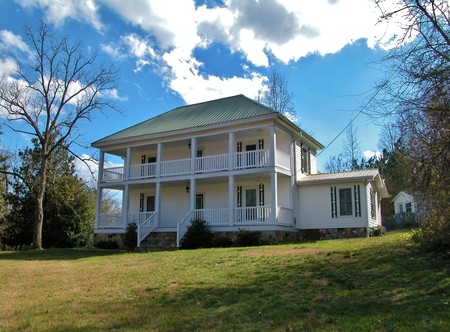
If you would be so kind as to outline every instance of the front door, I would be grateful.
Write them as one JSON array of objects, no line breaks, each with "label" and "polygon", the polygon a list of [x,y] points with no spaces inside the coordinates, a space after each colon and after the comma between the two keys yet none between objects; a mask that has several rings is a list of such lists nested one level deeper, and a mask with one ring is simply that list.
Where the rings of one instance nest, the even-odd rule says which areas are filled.
[{"label": "front door", "polygon": [[257,207],[256,209],[257,203],[257,190],[255,189],[246,189],[245,192],[245,215],[246,221],[255,221],[257,218]]}]

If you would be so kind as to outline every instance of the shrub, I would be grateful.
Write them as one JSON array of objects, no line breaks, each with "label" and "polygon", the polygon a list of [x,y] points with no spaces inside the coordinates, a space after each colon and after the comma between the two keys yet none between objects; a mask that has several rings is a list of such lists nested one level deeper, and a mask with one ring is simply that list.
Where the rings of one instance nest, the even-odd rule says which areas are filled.
[{"label": "shrub", "polygon": [[136,223],[131,223],[127,225],[127,227],[124,238],[124,243],[125,247],[129,250],[133,250],[136,248],[137,244],[137,227]]},{"label": "shrub", "polygon": [[198,219],[192,220],[190,225],[188,226],[186,234],[183,237],[181,241],[181,249],[187,249],[208,248],[212,247],[214,235],[211,231],[208,224],[205,220]]},{"label": "shrub", "polygon": [[232,247],[234,244],[232,240],[228,237],[221,235],[215,237],[213,243],[213,247],[220,248],[225,248]]},{"label": "shrub", "polygon": [[377,226],[375,227],[371,227],[370,230],[370,237],[374,237],[381,236],[384,234],[383,227],[381,226]]},{"label": "shrub", "polygon": [[99,241],[96,243],[96,247],[100,249],[111,249],[115,250],[120,248],[118,243],[116,241],[112,241],[102,240],[103,241]]},{"label": "shrub", "polygon": [[249,231],[250,230],[245,229],[241,229],[237,235],[237,245],[242,247],[247,246],[256,246],[260,245],[260,237],[257,233]]}]

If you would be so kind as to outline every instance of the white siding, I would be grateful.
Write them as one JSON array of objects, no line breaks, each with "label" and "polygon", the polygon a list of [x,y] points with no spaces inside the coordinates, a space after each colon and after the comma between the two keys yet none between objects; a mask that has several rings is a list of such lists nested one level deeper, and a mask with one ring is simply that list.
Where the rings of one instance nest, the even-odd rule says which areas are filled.
[{"label": "white siding", "polygon": [[310,165],[311,163],[311,174],[317,174],[318,171],[317,166],[317,151],[311,149],[310,154],[311,160]]},{"label": "white siding", "polygon": [[[369,227],[375,227],[381,225],[381,209],[379,195],[376,190],[374,185],[370,182],[367,186],[366,190],[367,200],[367,217],[369,221]],[[371,188],[373,191],[373,197],[375,201],[375,216],[376,217],[372,218],[372,205],[370,193]]]},{"label": "white siding", "polygon": [[197,194],[203,194],[204,204],[204,209],[215,209],[228,208],[228,182],[219,182],[221,183],[199,184],[197,186]]},{"label": "white siding", "polygon": [[190,194],[186,193],[184,186],[178,185],[179,186],[174,185],[162,184],[161,189],[161,199],[160,222],[160,227],[176,227],[179,221],[181,221],[185,215],[189,212],[189,208]]},{"label": "white siding", "polygon": [[278,200],[278,206],[280,207],[291,208],[292,201],[291,188],[291,181],[290,177],[285,176],[281,175],[278,175],[277,182],[278,188],[277,192]]},{"label": "white siding", "polygon": [[277,136],[276,137],[277,142],[276,143],[276,149],[277,149],[286,153],[290,154],[290,150],[291,139],[289,135],[283,131],[277,130],[276,133]]},{"label": "white siding", "polygon": [[[338,218],[332,218],[331,209],[331,185],[325,185],[303,186],[299,187],[299,209],[297,212],[297,227],[301,229],[341,228],[363,227],[367,227],[367,199],[365,187],[362,183],[350,183],[346,184],[339,184],[333,185],[338,190],[341,188],[351,188],[352,192],[353,214],[350,216],[340,216],[338,207]],[[361,213],[361,217],[355,217],[354,208],[354,185],[360,185]]]},{"label": "white siding", "polygon": [[[404,192],[401,192],[396,198],[395,196],[394,205],[395,214],[401,213],[402,212],[406,212],[406,204],[409,203],[411,204],[411,212],[415,212],[415,210],[414,197],[411,195]],[[403,209],[401,209],[399,205],[401,205]]]}]

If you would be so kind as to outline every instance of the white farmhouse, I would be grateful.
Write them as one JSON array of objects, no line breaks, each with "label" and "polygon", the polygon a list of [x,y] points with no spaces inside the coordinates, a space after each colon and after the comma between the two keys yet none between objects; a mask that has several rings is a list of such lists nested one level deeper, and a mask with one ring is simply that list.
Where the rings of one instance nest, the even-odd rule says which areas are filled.
[{"label": "white farmhouse", "polygon": [[[191,220],[202,218],[209,223],[213,232],[233,236],[241,229],[257,232],[268,242],[280,242],[288,240],[338,237],[367,236],[370,227],[381,225],[380,199],[390,196],[377,170],[370,170],[318,175],[316,153],[324,146],[279,113],[242,95],[179,107],[94,142],[93,146],[100,149],[100,159],[95,232],[97,240],[118,239],[124,234],[127,224],[135,222],[138,226],[138,246],[177,247]],[[102,214],[102,194],[108,188],[122,191],[122,212],[111,214]],[[120,167],[105,168],[105,154],[123,157],[124,165]]]}]

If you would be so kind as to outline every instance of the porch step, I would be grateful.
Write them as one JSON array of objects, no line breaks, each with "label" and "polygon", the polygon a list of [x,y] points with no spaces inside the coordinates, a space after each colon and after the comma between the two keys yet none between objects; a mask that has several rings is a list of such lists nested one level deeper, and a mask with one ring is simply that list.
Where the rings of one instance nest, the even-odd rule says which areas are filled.
[{"label": "porch step", "polygon": [[155,250],[173,250],[177,248],[176,246],[177,232],[151,232],[141,243],[141,247],[146,249]]}]

